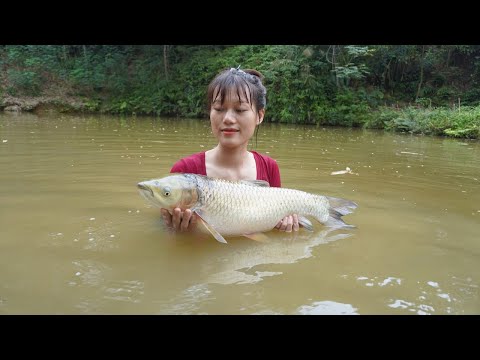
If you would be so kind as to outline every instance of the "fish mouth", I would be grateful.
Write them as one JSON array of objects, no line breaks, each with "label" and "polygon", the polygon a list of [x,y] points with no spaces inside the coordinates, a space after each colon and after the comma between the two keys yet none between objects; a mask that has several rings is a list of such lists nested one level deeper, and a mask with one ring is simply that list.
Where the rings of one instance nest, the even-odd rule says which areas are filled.
[{"label": "fish mouth", "polygon": [[137,186],[141,191],[142,189],[142,192],[147,193],[153,198],[154,196],[153,192],[150,187],[145,186],[143,183],[138,183]]}]

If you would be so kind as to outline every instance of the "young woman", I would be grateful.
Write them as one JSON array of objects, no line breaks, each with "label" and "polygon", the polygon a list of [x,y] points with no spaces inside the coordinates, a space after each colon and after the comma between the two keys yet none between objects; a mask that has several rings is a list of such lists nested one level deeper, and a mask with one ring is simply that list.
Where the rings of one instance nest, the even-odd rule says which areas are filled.
[{"label": "young woman", "polygon": [[[208,86],[207,97],[212,131],[219,144],[213,149],[193,154],[176,162],[171,169],[170,173],[192,173],[230,180],[265,180],[273,187],[281,187],[279,167],[274,159],[254,151],[247,151],[249,141],[264,118],[266,102],[266,89],[262,83],[262,74],[255,70],[243,70],[232,68],[218,74]],[[172,215],[165,209],[161,209],[162,216],[167,226],[178,231],[187,231],[194,227],[196,222],[196,216],[188,209],[182,212],[180,208],[175,208]],[[293,214],[279,220],[276,229],[289,232],[299,230],[298,215]]]}]

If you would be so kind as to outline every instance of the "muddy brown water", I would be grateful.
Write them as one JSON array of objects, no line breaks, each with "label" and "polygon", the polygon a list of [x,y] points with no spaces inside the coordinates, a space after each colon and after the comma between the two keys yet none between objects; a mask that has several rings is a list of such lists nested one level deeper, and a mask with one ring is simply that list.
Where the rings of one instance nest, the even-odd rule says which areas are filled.
[{"label": "muddy brown water", "polygon": [[[330,231],[317,224],[315,232],[282,233],[275,231],[268,233],[272,241],[266,245],[241,237],[230,239],[227,246],[212,239],[188,235],[170,236],[162,227],[158,210],[145,202],[136,189],[136,182],[165,175],[179,157],[215,146],[208,120],[91,116],[0,114],[0,130],[0,314],[479,314],[480,256],[480,142],[360,130],[293,125],[262,124],[255,149],[276,158],[280,166],[283,186],[352,200],[360,204],[356,212],[345,217],[346,222],[356,225],[355,229]],[[351,169],[351,174],[330,175],[347,167]]]}]

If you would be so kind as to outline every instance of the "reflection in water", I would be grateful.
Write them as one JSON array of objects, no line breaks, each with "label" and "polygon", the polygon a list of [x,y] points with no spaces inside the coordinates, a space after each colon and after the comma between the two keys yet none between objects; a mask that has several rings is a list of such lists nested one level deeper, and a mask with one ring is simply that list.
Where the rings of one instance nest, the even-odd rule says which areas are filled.
[{"label": "reflection in water", "polygon": [[254,271],[252,275],[248,273],[254,266],[265,264],[290,264],[312,256],[312,250],[316,245],[324,244],[351,236],[351,233],[331,234],[334,230],[327,229],[313,234],[306,231],[295,232],[291,234],[287,234],[283,239],[276,239],[272,242],[264,244],[252,244],[252,246],[239,250],[235,250],[215,260],[215,262],[205,264],[205,273],[209,274],[206,283],[226,284],[243,283],[255,283],[260,281],[265,277],[283,274],[280,272],[268,272]]},{"label": "reflection in water", "polygon": [[161,304],[162,309],[158,314],[202,314],[198,312],[200,305],[215,299],[207,283],[201,283],[189,287],[181,292],[181,294]]},{"label": "reflection in water", "polygon": [[105,294],[102,298],[118,301],[123,301],[135,303],[141,303],[141,298],[144,293],[144,282],[137,280],[123,280],[121,281],[112,281],[104,288]]},{"label": "reflection in water", "polygon": [[331,301],[318,301],[320,302],[315,302],[311,305],[304,305],[298,309],[298,313],[305,315],[359,315],[356,311],[357,309],[348,304],[339,303]]},{"label": "reflection in water", "polygon": [[90,287],[94,289],[96,296],[82,299],[74,306],[83,313],[109,313],[105,309],[110,301],[133,303],[140,303],[144,292],[144,282],[137,280],[110,280],[112,268],[99,261],[87,260],[72,261],[76,271],[73,279],[68,282],[69,287]]},{"label": "reflection in water", "polygon": [[74,266],[75,274],[78,280],[73,280],[69,282],[69,285],[74,286],[78,285],[87,286],[92,286],[97,287],[105,283],[105,273],[112,270],[105,264],[98,261],[88,260],[79,260],[72,262]]},{"label": "reflection in water", "polygon": [[[460,309],[461,303],[463,301],[459,301],[459,297],[463,298],[477,296],[478,292],[478,285],[470,283],[472,279],[468,278],[462,286],[449,293],[449,292],[442,288],[438,282],[430,281],[423,283],[418,282],[419,294],[415,301],[411,301],[402,299],[398,299],[392,300],[388,306],[395,309],[399,308],[409,310],[407,311],[421,315],[437,314],[438,312],[434,304],[440,304],[442,309],[448,314],[455,313],[463,313]],[[451,282],[455,284],[455,280]],[[458,296],[453,294],[458,294]]]},{"label": "reflection in water", "polygon": [[[182,291],[180,295],[164,304],[161,313],[170,314],[180,314],[197,313],[200,305],[216,298],[209,286],[213,284],[227,285],[234,284],[255,284],[267,277],[282,275],[284,272],[254,270],[254,267],[261,265],[278,264],[292,264],[300,260],[311,257],[313,248],[319,245],[350,237],[353,233],[338,233],[339,229],[324,228],[324,230],[311,233],[304,230],[297,232],[284,234],[273,232],[267,233],[272,237],[272,241],[268,243],[258,243],[241,238],[237,241],[247,242],[247,246],[239,249],[232,248],[217,257],[212,256],[210,261],[202,265],[202,272],[206,278]],[[268,314],[270,310],[266,312],[255,312],[255,314]]]}]

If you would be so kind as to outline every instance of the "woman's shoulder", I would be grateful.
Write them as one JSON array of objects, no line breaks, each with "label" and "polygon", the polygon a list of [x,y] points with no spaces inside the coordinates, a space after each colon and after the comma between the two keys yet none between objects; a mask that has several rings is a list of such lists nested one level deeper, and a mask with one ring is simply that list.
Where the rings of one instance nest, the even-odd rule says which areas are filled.
[{"label": "woman's shoulder", "polygon": [[205,152],[204,151],[195,153],[182,158],[177,161],[173,166],[170,172],[187,173],[194,173],[202,175],[206,175],[205,162]]},{"label": "woman's shoulder", "polygon": [[277,164],[276,160],[269,156],[265,154],[260,153],[256,151],[251,151],[256,159],[260,159],[264,161],[267,165],[272,165],[273,163],[276,167],[277,165]]},{"label": "woman's shoulder", "polygon": [[255,151],[250,151],[253,153],[257,166],[257,180],[263,180],[268,181],[271,187],[281,187],[281,184],[279,168],[277,163],[274,159],[267,155],[259,153]]},{"label": "woman's shoulder", "polygon": [[184,157],[179,160],[190,161],[197,161],[203,159],[205,159],[205,151],[201,151],[201,152],[194,153],[185,157]]}]

